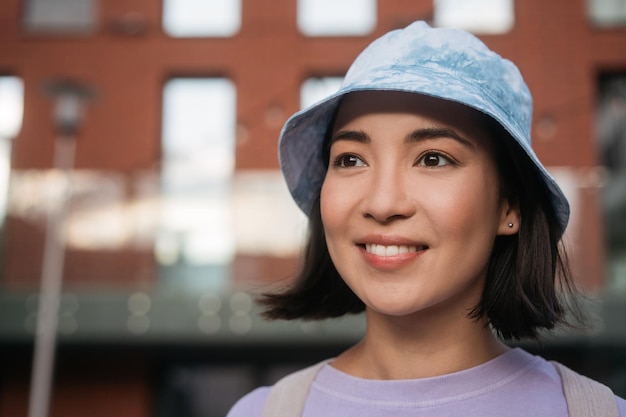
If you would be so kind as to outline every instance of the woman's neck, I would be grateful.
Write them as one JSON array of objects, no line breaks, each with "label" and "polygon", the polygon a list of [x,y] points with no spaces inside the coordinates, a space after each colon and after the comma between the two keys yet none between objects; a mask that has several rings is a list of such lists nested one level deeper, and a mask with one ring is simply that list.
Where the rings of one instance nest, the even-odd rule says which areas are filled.
[{"label": "woman's neck", "polygon": [[390,317],[367,311],[367,333],[361,342],[338,357],[333,363],[334,367],[353,376],[369,379],[383,379],[387,380],[424,378],[447,374],[471,368],[493,359],[506,351],[508,347],[499,341],[483,321],[475,321],[463,315],[455,320],[423,317]]}]

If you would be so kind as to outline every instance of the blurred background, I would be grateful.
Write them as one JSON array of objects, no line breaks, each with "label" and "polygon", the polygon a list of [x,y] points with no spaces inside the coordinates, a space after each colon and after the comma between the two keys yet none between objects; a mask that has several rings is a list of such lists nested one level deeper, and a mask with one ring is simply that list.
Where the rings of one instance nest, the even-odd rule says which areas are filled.
[{"label": "blurred background", "polygon": [[535,98],[533,146],[570,198],[573,213],[566,235],[573,269],[590,300],[586,305],[593,320],[590,332],[549,335],[542,345],[519,343],[528,349],[559,360],[607,385],[626,397],[626,0],[3,0],[0,14],[0,416],[46,416],[81,416],[170,417],[223,416],[238,398],[258,385],[269,384],[289,371],[337,353],[359,339],[364,325],[360,316],[320,323],[269,323],[260,321],[253,297],[272,284],[285,284],[296,271],[307,222],[291,200],[278,170],[275,145],[286,117],[336,90],[350,62],[374,38],[421,18],[437,26],[457,26],[474,32],[493,49],[518,64]]}]

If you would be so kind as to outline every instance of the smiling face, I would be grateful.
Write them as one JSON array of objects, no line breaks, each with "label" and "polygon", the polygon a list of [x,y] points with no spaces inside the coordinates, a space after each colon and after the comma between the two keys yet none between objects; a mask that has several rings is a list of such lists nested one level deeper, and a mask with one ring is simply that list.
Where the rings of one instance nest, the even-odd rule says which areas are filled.
[{"label": "smiling face", "polygon": [[321,191],[321,213],[328,250],[336,268],[347,284],[365,304],[368,310],[387,315],[401,316],[425,311],[438,306],[457,311],[464,317],[480,300],[488,263],[495,237],[499,234],[517,233],[519,215],[499,194],[498,174],[487,132],[475,112],[461,105],[414,94],[397,92],[355,92],[345,97],[338,112],[331,139],[329,167]]}]

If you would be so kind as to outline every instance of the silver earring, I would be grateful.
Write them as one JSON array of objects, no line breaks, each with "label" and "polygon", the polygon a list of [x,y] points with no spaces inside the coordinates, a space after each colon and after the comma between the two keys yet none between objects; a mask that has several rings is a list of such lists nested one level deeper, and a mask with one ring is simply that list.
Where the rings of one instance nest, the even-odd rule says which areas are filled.
[{"label": "silver earring", "polygon": [[511,228],[513,227],[513,223],[508,223],[508,227]]}]

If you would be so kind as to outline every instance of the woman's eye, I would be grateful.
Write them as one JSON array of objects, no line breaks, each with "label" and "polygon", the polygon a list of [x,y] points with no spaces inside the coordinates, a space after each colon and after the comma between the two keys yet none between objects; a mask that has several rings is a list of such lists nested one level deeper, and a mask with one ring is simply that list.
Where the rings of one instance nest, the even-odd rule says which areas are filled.
[{"label": "woman's eye", "polygon": [[421,166],[432,167],[439,167],[448,165],[452,162],[448,157],[436,152],[428,152],[423,155],[419,158],[417,165]]},{"label": "woman's eye", "polygon": [[364,161],[357,156],[352,154],[343,154],[338,156],[335,160],[335,166],[342,167],[358,167],[366,165]]}]

